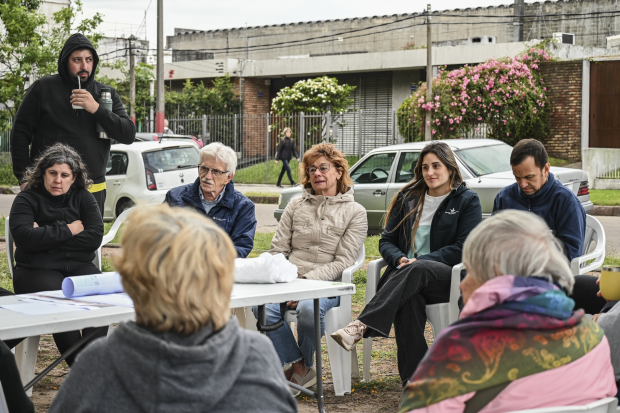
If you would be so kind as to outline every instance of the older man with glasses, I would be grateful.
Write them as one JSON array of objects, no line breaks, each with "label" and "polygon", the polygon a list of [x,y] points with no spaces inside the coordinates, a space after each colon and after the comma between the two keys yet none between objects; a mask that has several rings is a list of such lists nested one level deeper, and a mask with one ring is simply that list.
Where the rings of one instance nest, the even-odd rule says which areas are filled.
[{"label": "older man with glasses", "polygon": [[246,258],[253,247],[254,236],[257,224],[254,203],[234,188],[233,179],[237,164],[236,154],[231,148],[220,143],[216,142],[205,146],[200,151],[200,163],[198,167],[199,176],[194,183],[171,189],[166,195],[165,202],[172,206],[191,207],[215,221],[231,237],[239,258]]}]

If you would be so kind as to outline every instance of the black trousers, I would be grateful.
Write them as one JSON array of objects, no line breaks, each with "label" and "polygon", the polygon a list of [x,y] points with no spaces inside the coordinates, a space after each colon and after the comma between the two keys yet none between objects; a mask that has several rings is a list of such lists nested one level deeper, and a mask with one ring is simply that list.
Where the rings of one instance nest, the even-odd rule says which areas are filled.
[{"label": "black trousers", "polygon": [[34,413],[35,409],[33,404],[24,391],[19,372],[13,355],[8,347],[0,341],[0,382],[7,404],[9,412]]},{"label": "black trousers", "polygon": [[103,219],[104,213],[104,208],[106,197],[106,191],[104,188],[104,190],[92,193],[92,194],[97,202],[102,217]]},{"label": "black trousers", "polygon": [[[50,270],[37,270],[20,267],[16,267],[14,271],[14,287],[16,294],[23,294],[54,290],[60,290],[65,277],[84,275],[97,274],[102,273],[94,264],[90,263],[79,267],[69,272],[62,273],[58,271]],[[61,333],[53,334],[54,340],[58,349],[61,354],[68,350],[70,347],[82,338],[98,328],[86,328],[80,334],[80,330]],[[67,365],[72,366],[80,350],[86,347],[87,343],[66,359]],[[97,338],[106,336],[107,331],[103,330],[92,338],[89,343]]]},{"label": "black trousers", "polygon": [[594,315],[600,313],[607,302],[604,298],[597,296],[597,293],[600,289],[596,282],[599,277],[587,275],[579,275],[575,277],[575,283],[572,294],[570,296],[575,302],[575,309],[584,309],[585,313]]},{"label": "black trousers", "polygon": [[394,324],[396,338],[399,374],[403,385],[407,382],[413,374],[428,349],[428,345],[424,336],[425,325],[427,320],[425,308],[427,304],[434,304],[448,302],[450,296],[451,274],[452,267],[442,263],[426,260],[418,260],[413,263],[385,274],[381,280],[377,293],[363,310],[358,319],[368,327],[364,337],[388,337],[392,324]]},{"label": "black trousers", "polygon": [[286,172],[291,183],[291,185],[294,185],[295,183],[292,177],[291,170],[289,164],[289,160],[285,160],[283,159],[281,160],[282,164],[282,168],[278,178],[277,185],[280,185],[285,172]]}]

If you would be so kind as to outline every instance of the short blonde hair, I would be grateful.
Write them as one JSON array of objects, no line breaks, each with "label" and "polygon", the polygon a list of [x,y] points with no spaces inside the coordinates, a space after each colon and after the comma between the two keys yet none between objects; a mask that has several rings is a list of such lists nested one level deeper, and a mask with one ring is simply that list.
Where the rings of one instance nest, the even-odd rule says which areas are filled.
[{"label": "short blonde hair", "polygon": [[233,244],[228,235],[209,219],[187,208],[172,208],[166,204],[140,207],[130,214],[121,237],[122,251],[120,255],[113,258],[115,269],[120,273],[124,289],[134,302],[137,323],[157,332],[173,331],[182,335],[189,335],[209,324],[217,331],[226,324],[230,316],[230,297],[233,285],[234,261],[237,255]]},{"label": "short blonde hair", "polygon": [[514,210],[505,210],[485,220],[470,233],[465,242],[463,249],[463,261],[468,271],[480,285],[497,276],[506,275],[543,277],[550,281],[554,281],[571,293],[574,285],[574,277],[570,269],[568,260],[564,254],[561,242],[554,237],[544,220],[530,212]]},{"label": "short blonde hair", "polygon": [[347,160],[341,152],[332,143],[321,143],[311,147],[308,151],[305,152],[302,161],[299,166],[299,173],[301,177],[301,185],[305,188],[311,188],[311,183],[310,178],[306,171],[306,168],[314,163],[319,157],[325,157],[342,175],[337,184],[337,188],[338,192],[344,194],[354,185],[349,174],[349,165]]}]

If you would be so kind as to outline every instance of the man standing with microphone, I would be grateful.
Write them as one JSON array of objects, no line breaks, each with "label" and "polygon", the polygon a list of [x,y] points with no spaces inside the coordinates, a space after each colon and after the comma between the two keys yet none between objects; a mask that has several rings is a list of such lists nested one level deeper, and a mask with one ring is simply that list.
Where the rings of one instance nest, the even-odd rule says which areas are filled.
[{"label": "man standing with microphone", "polygon": [[[99,58],[91,42],[83,34],[77,33],[68,38],[58,59],[58,74],[47,76],[38,80],[31,85],[18,110],[13,126],[11,138],[11,150],[14,174],[20,182],[27,167],[48,147],[58,142],[68,144],[79,152],[89,171],[89,177],[95,182],[90,191],[96,199],[102,216],[106,195],[105,174],[110,152],[111,138],[123,144],[131,144],[135,137],[135,126],[127,114],[119,96],[113,88],[98,82],[94,79]],[[112,105],[111,111],[97,101],[111,97]]]}]

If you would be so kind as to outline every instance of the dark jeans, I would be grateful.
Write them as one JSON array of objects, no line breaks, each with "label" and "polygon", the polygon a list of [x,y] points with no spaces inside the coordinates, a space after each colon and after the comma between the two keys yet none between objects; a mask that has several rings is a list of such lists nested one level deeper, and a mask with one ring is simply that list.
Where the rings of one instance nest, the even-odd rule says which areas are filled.
[{"label": "dark jeans", "polygon": [[282,164],[282,168],[280,174],[278,178],[277,185],[280,185],[285,172],[286,172],[291,183],[291,185],[294,185],[295,183],[292,177],[291,170],[289,164],[289,160],[285,160],[283,159],[281,160]]},{"label": "dark jeans", "polygon": [[425,325],[427,320],[425,308],[427,304],[434,304],[448,302],[450,296],[451,274],[451,267],[442,263],[428,260],[419,260],[413,263],[385,274],[381,280],[377,293],[365,307],[358,319],[368,327],[364,337],[388,337],[393,322],[395,329],[399,372],[402,383],[406,383],[413,374],[428,349],[428,345],[424,336]]},{"label": "dark jeans", "polygon": [[[77,268],[72,271],[63,273],[52,270],[39,270],[20,267],[16,267],[14,271],[14,287],[16,294],[23,294],[54,290],[60,290],[65,277],[84,275],[97,274],[102,273],[95,265],[91,263]],[[82,338],[98,328],[87,328],[82,330],[81,334],[79,330],[61,333],[53,334],[56,345],[61,354],[68,350],[74,344]],[[67,364],[71,366],[74,362],[80,350],[86,347],[87,343],[66,359]],[[90,340],[89,343],[98,338],[106,336],[107,332],[105,329]]]},{"label": "dark jeans", "polygon": [[102,217],[104,216],[104,206],[106,198],[106,190],[96,192],[92,193],[97,203]]},{"label": "dark jeans", "polygon": [[600,289],[596,282],[599,277],[587,275],[579,275],[575,277],[575,283],[572,294],[570,296],[575,302],[575,309],[584,309],[585,313],[594,315],[600,313],[607,302],[604,298],[597,296],[597,293]]}]

